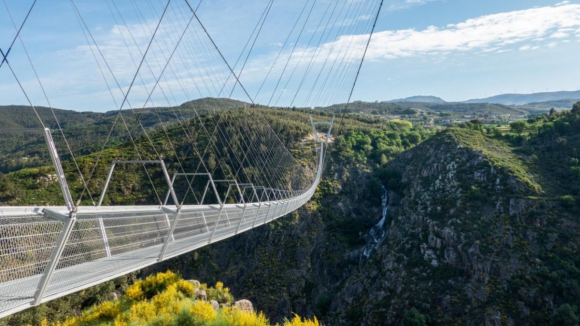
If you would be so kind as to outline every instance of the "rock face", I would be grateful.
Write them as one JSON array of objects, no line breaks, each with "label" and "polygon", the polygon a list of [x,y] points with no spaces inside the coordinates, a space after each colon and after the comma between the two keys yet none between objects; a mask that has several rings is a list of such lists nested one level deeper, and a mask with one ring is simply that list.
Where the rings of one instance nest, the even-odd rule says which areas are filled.
[{"label": "rock face", "polygon": [[[429,317],[436,324],[449,324],[453,323],[479,325],[547,324],[553,311],[578,289],[578,285],[561,294],[560,287],[567,283],[546,285],[544,280],[561,268],[556,262],[566,257],[565,248],[579,249],[578,221],[556,201],[537,199],[536,188],[524,178],[516,179],[509,166],[497,166],[485,152],[467,147],[451,135],[438,136],[403,154],[389,164],[402,173],[402,180],[405,185],[401,200],[392,218],[386,241],[369,260],[349,277],[331,304],[329,314],[330,325],[398,325],[404,320],[406,311],[413,307]],[[558,241],[558,234],[565,234],[568,241]]]},{"label": "rock face", "polygon": [[207,294],[205,290],[195,289],[195,293],[194,293],[196,298],[200,299],[207,300]]},{"label": "rock face", "polygon": [[219,307],[219,303],[218,302],[214,300],[210,300],[210,304],[211,304],[213,309],[216,311],[218,311],[220,306]]},{"label": "rock face", "polygon": [[188,280],[188,282],[192,284],[194,288],[198,288],[197,289],[201,286],[201,283],[197,280]]},{"label": "rock face", "polygon": [[252,313],[254,312],[253,306],[251,301],[244,299],[237,301],[234,303],[234,307],[241,310]]},{"label": "rock face", "polygon": [[301,316],[324,318],[333,299],[334,292],[358,265],[362,251],[366,243],[365,238],[371,228],[381,220],[381,190],[372,199],[368,191],[371,178],[368,168],[363,165],[345,168],[334,163],[327,170],[331,177],[319,186],[320,197],[297,211],[272,223],[244,233],[232,238],[175,258],[147,269],[144,274],[170,269],[180,273],[186,278],[198,278],[210,283],[221,281],[229,285],[234,297],[250,299],[256,310],[263,311],[273,323],[280,323],[293,317],[295,313]]},{"label": "rock face", "polygon": [[476,137],[468,133],[444,132],[405,152],[387,165],[401,175],[401,186],[388,192],[388,214],[384,222],[385,235],[368,259],[360,259],[366,244],[365,237],[381,218],[381,191],[373,195],[373,183],[377,182],[366,165],[344,167],[337,162],[329,164],[326,179],[320,184],[316,198],[296,213],[236,237],[176,258],[155,267],[160,270],[173,269],[186,277],[195,276],[210,281],[222,280],[230,285],[234,296],[249,298],[276,323],[291,317],[293,312],[306,317],[316,316],[328,325],[402,325],[410,309],[436,324],[495,325],[548,325],[551,315],[564,303],[575,304],[580,296],[580,258],[580,223],[577,217],[561,206],[560,202],[542,193],[535,181],[537,177],[521,169],[515,154],[503,151],[500,144],[479,140],[478,144],[468,143]]}]

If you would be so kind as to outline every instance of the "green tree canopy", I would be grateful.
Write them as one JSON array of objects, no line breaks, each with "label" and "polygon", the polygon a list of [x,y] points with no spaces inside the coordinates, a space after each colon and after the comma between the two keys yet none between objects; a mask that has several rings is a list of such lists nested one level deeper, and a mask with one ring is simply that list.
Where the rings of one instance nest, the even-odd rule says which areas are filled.
[{"label": "green tree canopy", "polygon": [[571,112],[574,114],[580,114],[580,102],[578,102],[574,104]]},{"label": "green tree canopy", "polygon": [[515,121],[510,124],[510,128],[512,132],[514,132],[519,135],[521,135],[523,131],[525,131],[527,127],[527,123],[523,121]]},{"label": "green tree canopy", "polygon": [[556,309],[554,313],[550,319],[550,325],[557,326],[555,325],[562,326],[578,326],[580,321],[579,320],[575,313],[575,308],[566,303],[561,305],[558,309]]},{"label": "green tree canopy", "polygon": [[427,324],[427,318],[422,314],[415,308],[414,307],[409,310],[405,312],[403,320],[403,325],[408,326],[426,326]]}]

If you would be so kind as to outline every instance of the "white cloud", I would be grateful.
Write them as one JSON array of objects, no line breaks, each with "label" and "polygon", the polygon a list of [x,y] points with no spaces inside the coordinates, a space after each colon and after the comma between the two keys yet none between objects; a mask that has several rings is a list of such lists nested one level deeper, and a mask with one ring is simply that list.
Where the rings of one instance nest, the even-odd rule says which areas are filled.
[{"label": "white cloud", "polygon": [[569,34],[566,33],[562,31],[559,31],[555,33],[550,36],[550,38],[565,38],[569,37]]},{"label": "white cloud", "polygon": [[[434,52],[445,53],[460,51],[483,50],[491,48],[508,48],[512,45],[535,41],[541,41],[545,38],[564,38],[571,37],[565,32],[575,28],[578,34],[580,25],[580,5],[562,3],[557,6],[550,6],[483,16],[465,21],[457,24],[449,24],[443,28],[432,26],[422,30],[409,29],[377,32],[373,37],[372,45],[368,54],[368,59],[390,59],[415,56],[429,55]],[[337,42],[349,37],[344,35]]]}]

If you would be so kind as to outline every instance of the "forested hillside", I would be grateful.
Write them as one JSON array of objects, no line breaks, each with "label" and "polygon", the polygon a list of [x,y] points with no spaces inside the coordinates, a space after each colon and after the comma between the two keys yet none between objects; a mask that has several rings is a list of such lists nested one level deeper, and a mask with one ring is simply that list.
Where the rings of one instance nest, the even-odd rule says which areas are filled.
[{"label": "forested hillside", "polygon": [[[348,113],[363,113],[387,115],[413,115],[418,113],[418,110],[431,111],[449,114],[462,115],[475,115],[481,117],[495,115],[503,115],[507,114],[516,115],[529,114],[524,107],[518,107],[499,104],[481,103],[471,103],[449,102],[445,103],[437,102],[414,102],[410,101],[398,102],[370,102],[356,101],[348,105]],[[343,104],[318,109],[337,110],[344,107]],[[544,110],[548,112],[549,108]]]},{"label": "forested hillside", "polygon": [[[413,146],[432,135],[421,128],[414,130],[409,122],[376,122],[370,123],[349,119],[337,119],[334,130],[343,135],[336,138],[336,144],[340,146],[343,158],[352,167],[353,173],[365,177],[361,180],[365,188],[368,182],[364,172],[369,170],[357,171],[356,166],[378,166],[408,148]],[[0,177],[0,200],[6,205],[21,205],[29,203],[54,205],[63,203],[57,183],[49,177],[53,172],[51,166],[23,169]],[[309,113],[315,113],[314,118],[318,120],[327,120],[331,118],[323,112],[303,112],[299,110],[259,109],[243,109],[238,114],[261,114],[266,118],[283,141],[287,144],[297,159],[307,166],[313,167],[312,139]],[[140,177],[138,169],[128,167],[120,171],[111,184],[106,203],[125,204],[154,202],[154,195],[144,178]],[[341,247],[349,247],[365,241],[357,232],[362,232],[372,223],[373,217],[369,216],[363,225],[355,225],[352,219],[333,222],[343,235],[344,241]],[[126,157],[132,157],[134,150],[131,143],[107,148],[103,153],[103,159],[107,161],[122,154]],[[58,315],[51,307],[62,307],[64,298],[20,314],[14,318],[21,316]],[[64,162],[71,188],[76,198],[83,188],[70,161]],[[101,189],[109,164],[104,164],[96,172],[97,177],[89,184],[89,188],[96,193]],[[374,195],[370,197],[362,196],[361,200],[369,203],[368,211],[373,212],[380,192],[380,181],[374,177],[372,184]],[[92,165],[98,152],[87,156],[78,157],[81,170]],[[94,301],[84,299],[73,304],[70,310],[77,311],[88,304],[102,300],[104,296]],[[138,144],[140,151],[146,155],[154,155],[143,138]],[[293,318],[289,311],[282,316],[278,314],[267,314],[273,321],[280,321],[284,318]],[[332,191],[332,183],[324,182],[317,197],[323,198],[325,190]],[[151,136],[156,144],[165,142],[163,133],[159,132]],[[258,309],[262,309],[263,300],[271,300],[271,296],[260,296],[260,302],[256,302]],[[282,223],[291,225],[303,219],[287,218]],[[236,119],[236,114],[231,113],[223,118],[223,124],[229,119]],[[182,139],[174,139],[176,146],[182,146],[186,141]],[[198,136],[197,144],[201,146],[208,140]],[[176,127],[168,131],[171,136],[173,130],[177,133],[180,129]],[[273,226],[266,226],[260,229],[265,231]],[[284,274],[285,270],[281,269],[275,273]],[[188,271],[184,276],[190,277],[192,271]],[[207,280],[214,283],[214,275]],[[84,199],[86,204],[91,204],[90,200]],[[153,170],[153,175],[161,172]],[[308,213],[311,208],[303,210]],[[272,282],[276,279],[268,277]],[[353,186],[354,194],[357,187]],[[194,119],[191,124],[196,124]]]},{"label": "forested hillside", "polygon": [[[274,323],[292,318],[294,313],[310,318],[315,316],[326,325],[500,325],[573,325],[578,322],[580,263],[580,221],[580,102],[569,111],[550,113],[512,124],[510,130],[494,128],[472,121],[437,133],[413,126],[406,121],[368,122],[348,118],[335,120],[335,135],[323,180],[311,202],[290,215],[258,228],[141,271],[140,278],[170,269],[188,279],[201,279],[211,284],[221,281],[227,284],[235,297],[248,299]],[[41,200],[53,205],[61,201],[56,182],[35,182],[53,172],[48,168],[20,170],[0,177],[0,200],[7,204],[18,204]],[[239,114],[263,114],[299,161],[308,166],[313,162],[308,111],[254,109],[241,110]],[[136,171],[127,168],[113,187],[108,202],[125,204],[151,201],[153,197]],[[50,316],[63,318],[54,308],[71,299],[63,298],[15,316]],[[131,156],[131,145],[121,144],[105,150],[105,156],[112,157],[124,152]],[[74,314],[80,314],[79,306],[86,307],[103,300],[86,298],[75,306]],[[382,210],[381,197],[386,189],[386,220],[380,223]],[[75,193],[83,189],[76,179],[72,182]],[[331,118],[322,110],[315,118],[321,120]],[[94,159],[89,155],[79,160],[89,163]],[[140,140],[144,152],[148,153],[146,143]],[[94,190],[99,189],[101,181],[95,181]],[[364,254],[370,243],[372,248],[369,255]],[[164,141],[159,132],[156,142]],[[71,178],[74,170],[67,164]],[[120,294],[127,286],[118,286]]]},{"label": "forested hillside", "polygon": [[[294,312],[307,316],[315,315],[330,325],[388,325],[491,324],[538,325],[574,323],[580,290],[577,283],[580,261],[575,253],[580,249],[579,199],[578,148],[580,112],[576,105],[574,111],[541,116],[514,126],[512,132],[504,132],[475,123],[467,123],[439,134],[416,146],[397,151],[382,142],[383,138],[376,133],[347,132],[336,140],[332,158],[327,167],[327,177],[313,201],[292,218],[282,219],[270,226],[251,231],[238,237],[175,259],[156,268],[169,267],[187,274],[226,279],[235,293],[255,300],[272,318],[279,320]],[[364,257],[363,250],[371,240],[367,232],[379,221],[381,184],[388,188],[388,215],[383,227],[385,236],[378,242],[369,259]]]},{"label": "forested hillside", "polygon": [[[60,147],[61,156],[65,159],[70,159],[71,155],[61,135],[65,136],[71,149],[75,156],[86,155],[101,150],[108,136],[109,140],[105,146],[110,147],[118,145],[129,140],[131,135],[135,137],[142,133],[141,125],[147,130],[160,130],[163,126],[176,124],[178,119],[189,120],[200,114],[230,110],[250,105],[244,102],[227,99],[205,98],[188,102],[176,107],[165,107],[125,110],[121,119],[118,111],[111,111],[102,113],[94,112],[85,112],[37,107],[36,109],[45,126],[51,129],[54,137]],[[39,167],[50,163],[48,154],[45,148],[45,140],[41,124],[32,109],[28,106],[0,106],[0,166],[0,172],[5,173],[18,170],[27,167]]]}]

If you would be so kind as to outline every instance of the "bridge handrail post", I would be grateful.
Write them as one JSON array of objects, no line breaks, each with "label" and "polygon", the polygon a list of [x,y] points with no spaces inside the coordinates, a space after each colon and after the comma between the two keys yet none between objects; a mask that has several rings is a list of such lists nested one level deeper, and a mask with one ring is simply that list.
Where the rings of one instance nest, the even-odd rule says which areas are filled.
[{"label": "bridge handrail post", "polygon": [[158,261],[162,261],[167,250],[168,246],[172,239],[174,239],[173,234],[176,228],[179,218],[181,214],[181,206],[178,200],[177,196],[173,187],[173,184],[164,161],[160,158],[159,162],[160,162],[163,172],[165,178],[170,190],[172,198],[175,202],[176,210],[174,214],[174,218],[171,224],[171,226],[165,239],[165,242],[162,247],[160,253],[158,257]]},{"label": "bridge handrail post", "polygon": [[50,260],[49,261],[42,276],[39,281],[37,288],[34,295],[34,299],[31,305],[35,306],[41,303],[44,296],[44,294],[52,276],[59,262],[67,242],[71,234],[73,229],[76,222],[76,217],[74,213],[71,213],[71,215],[65,223],[58,237],[56,245],[51,254]]},{"label": "bridge handrail post", "polygon": [[103,190],[99,198],[98,205],[96,206],[100,207],[101,206],[107,191],[113,173],[115,168],[116,163],[114,161],[111,165]]},{"label": "bridge handrail post", "polygon": [[211,244],[212,241],[219,224],[222,215],[224,211],[224,205],[222,204],[221,203],[220,208],[218,218],[216,222],[212,232],[208,241],[208,244]]},{"label": "bridge handrail post", "polygon": [[[166,206],[170,196],[171,196],[171,189],[168,189],[168,191],[166,195],[165,199],[163,203],[164,206]],[[176,173],[175,172],[171,180],[171,187],[173,187],[175,180],[178,174]]]},{"label": "bridge handrail post", "polygon": [[256,188],[253,184],[252,186],[254,193],[255,197],[256,195],[256,200],[258,200],[258,209],[255,216],[252,226],[252,228],[254,228],[259,214],[261,209],[262,203],[257,193]]},{"label": "bridge handrail post", "polygon": [[106,233],[106,230],[102,216],[103,215],[99,215],[98,220],[101,236],[102,237],[105,250],[107,257],[111,257],[110,245],[109,244],[108,237]]},{"label": "bridge handrail post", "polygon": [[76,209],[64,173],[54,140],[53,139],[49,128],[44,128],[45,136],[51,158],[57,174],[57,178],[68,210],[69,210],[69,216],[63,215],[60,219],[64,221],[63,227],[60,233],[54,248],[51,253],[50,259],[38,284],[33,299],[32,305],[36,305],[40,304],[52,276],[59,262],[65,247],[76,222]]},{"label": "bridge handrail post", "polygon": [[49,128],[44,128],[45,135],[45,139],[47,143],[49,151],[50,156],[56,171],[58,181],[68,210],[71,212],[76,209],[68,185],[61,163],[56,146],[52,137],[51,132]]},{"label": "bridge handrail post", "polygon": [[[244,204],[244,206],[240,220],[236,229],[235,234],[238,234],[239,230],[244,218],[247,207],[247,204],[243,198],[243,195],[245,194],[245,188],[244,189],[244,194],[242,194],[241,191],[240,192],[242,200],[242,201]],[[239,189],[239,184],[237,184],[238,190],[240,190],[240,187]],[[251,184],[251,185],[253,189],[253,184]]]}]

